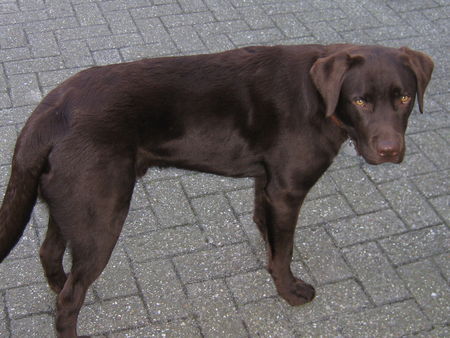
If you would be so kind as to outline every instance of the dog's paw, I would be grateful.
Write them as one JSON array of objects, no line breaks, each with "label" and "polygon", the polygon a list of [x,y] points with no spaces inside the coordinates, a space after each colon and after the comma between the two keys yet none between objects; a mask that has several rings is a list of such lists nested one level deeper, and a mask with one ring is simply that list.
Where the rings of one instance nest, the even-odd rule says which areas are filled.
[{"label": "dog's paw", "polygon": [[299,279],[296,279],[288,285],[283,287],[277,288],[280,296],[287,301],[290,305],[295,306],[302,305],[306,303],[311,302],[315,296],[315,290],[313,286]]}]

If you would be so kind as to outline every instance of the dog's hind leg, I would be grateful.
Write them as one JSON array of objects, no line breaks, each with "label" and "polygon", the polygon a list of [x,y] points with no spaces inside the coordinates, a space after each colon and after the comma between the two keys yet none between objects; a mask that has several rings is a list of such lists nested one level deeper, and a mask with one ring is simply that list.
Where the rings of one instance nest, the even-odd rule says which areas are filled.
[{"label": "dog's hind leg", "polygon": [[[64,240],[71,252],[72,264],[70,271],[56,301],[56,329],[58,337],[72,338],[77,336],[77,318],[89,287],[99,276],[105,267],[115,246],[128,212],[135,181],[134,163],[131,159],[104,152],[94,157],[84,157],[84,161],[67,163],[54,161],[53,171],[44,185],[44,192],[49,206],[51,218],[49,232],[43,246],[44,264],[48,266],[47,273],[58,271],[60,279],[62,272],[60,262]],[[58,255],[46,254],[46,250],[50,250],[54,244],[58,246]],[[50,260],[55,258],[59,260],[57,264]]]},{"label": "dog's hind leg", "polygon": [[[99,276],[107,264],[119,236],[123,224],[128,213],[129,201],[124,203],[124,197],[118,197],[116,190],[112,197],[88,196],[86,202],[78,205],[77,210],[82,216],[72,220],[68,220],[71,224],[66,223],[64,227],[70,227],[69,231],[68,240],[72,254],[72,267],[63,288],[57,297],[56,316],[56,329],[59,337],[76,337],[77,318],[85,297],[88,288]],[[130,192],[124,191],[125,195],[131,196]],[[99,180],[107,180],[99,178]]]},{"label": "dog's hind leg", "polygon": [[57,293],[61,291],[65,283],[67,278],[62,265],[63,257],[67,244],[60,232],[57,225],[51,216],[49,218],[48,227],[45,239],[40,249],[40,259],[50,288]]}]

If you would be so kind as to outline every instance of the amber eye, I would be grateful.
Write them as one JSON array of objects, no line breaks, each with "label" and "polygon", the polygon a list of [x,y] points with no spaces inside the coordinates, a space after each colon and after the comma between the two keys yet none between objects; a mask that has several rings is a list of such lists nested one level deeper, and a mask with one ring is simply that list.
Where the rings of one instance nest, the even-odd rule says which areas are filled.
[{"label": "amber eye", "polygon": [[362,107],[364,107],[366,105],[366,101],[364,99],[360,98],[356,99],[353,101],[355,105]]},{"label": "amber eye", "polygon": [[400,101],[402,104],[406,104],[410,102],[411,98],[411,97],[407,95],[404,95],[400,97]]}]

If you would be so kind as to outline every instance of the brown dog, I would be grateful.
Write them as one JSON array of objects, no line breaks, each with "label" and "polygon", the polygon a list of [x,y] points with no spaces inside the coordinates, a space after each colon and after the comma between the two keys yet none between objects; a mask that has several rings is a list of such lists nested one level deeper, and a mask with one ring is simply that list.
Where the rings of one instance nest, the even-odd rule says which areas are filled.
[{"label": "brown dog", "polygon": [[[78,314],[88,288],[104,269],[117,240],[127,214],[136,178],[143,175],[150,166],[171,166],[237,177],[255,177],[255,204],[254,219],[268,246],[268,267],[280,296],[293,306],[311,301],[315,294],[312,286],[294,277],[290,269],[294,231],[301,204],[309,190],[329,166],[344,141],[349,137],[355,142],[358,151],[368,163],[401,162],[405,152],[404,132],[417,94],[420,112],[423,108],[423,97],[433,69],[433,61],[424,54],[405,48],[395,49],[376,46],[334,45],[309,45],[303,46],[250,47],[217,54],[153,59],[88,69],[73,76],[48,94],[32,114],[21,133],[15,149],[11,176],[0,212],[0,262],[4,259],[19,239],[30,217],[39,190],[49,209],[50,217],[46,237],[40,251],[41,259],[49,285],[58,294],[56,328],[59,337],[75,337]],[[66,246],[71,248],[73,263],[67,276],[61,263]]]}]

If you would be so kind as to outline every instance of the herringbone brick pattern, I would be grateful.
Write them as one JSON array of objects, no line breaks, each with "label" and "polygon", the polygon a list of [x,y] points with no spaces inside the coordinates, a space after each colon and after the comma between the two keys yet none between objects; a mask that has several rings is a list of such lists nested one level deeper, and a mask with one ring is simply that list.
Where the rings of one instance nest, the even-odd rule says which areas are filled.
[{"label": "herringbone brick pattern", "polygon": [[[3,194],[9,173],[11,156],[17,134],[29,114],[44,95],[71,74],[88,67],[149,57],[214,52],[252,44],[289,44],[346,42],[395,46],[406,45],[433,55],[436,67],[426,98],[426,113],[421,115],[415,111],[410,121],[407,138],[408,154],[402,165],[371,166],[352,156],[342,153],[311,193],[303,207],[296,236],[293,270],[316,286],[318,298],[311,304],[296,308],[290,307],[277,296],[265,266],[264,246],[251,219],[253,180],[233,179],[173,169],[152,169],[136,186],[132,207],[120,241],[107,268],[91,289],[80,316],[79,333],[108,337],[147,337],[151,336],[196,337],[318,336],[369,337],[405,336],[440,337],[449,336],[450,298],[448,285],[450,268],[449,207],[450,132],[449,105],[449,47],[450,3],[446,0],[322,0],[91,0],[1,0],[0,6],[0,186]],[[47,215],[42,205],[38,205],[22,240],[10,256],[0,267],[0,337],[53,337],[54,297],[45,283],[37,252],[45,231]]]}]

